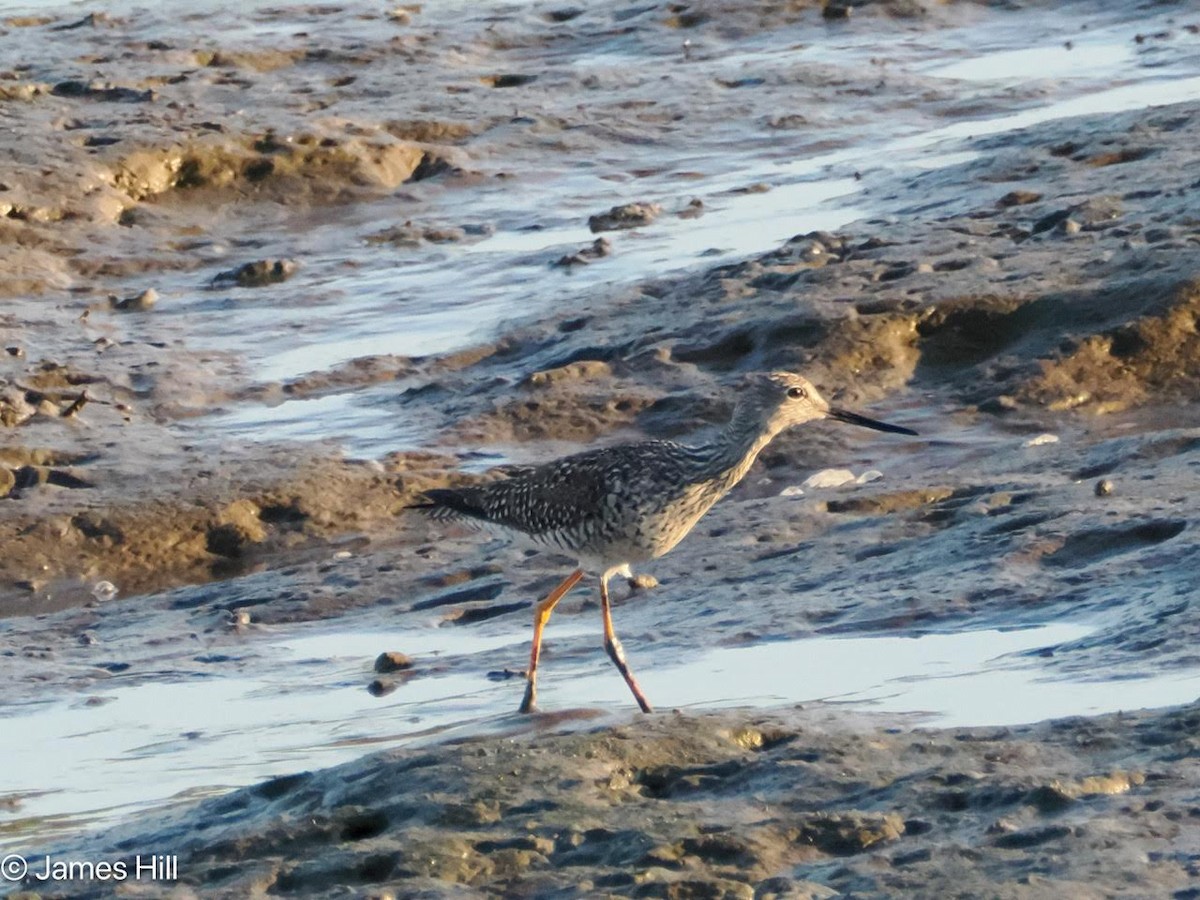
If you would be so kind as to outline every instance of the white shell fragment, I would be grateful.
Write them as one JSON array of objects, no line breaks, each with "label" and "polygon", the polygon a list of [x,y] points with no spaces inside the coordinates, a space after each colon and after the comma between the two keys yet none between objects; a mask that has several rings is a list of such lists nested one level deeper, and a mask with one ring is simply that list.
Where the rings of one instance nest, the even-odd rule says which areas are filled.
[{"label": "white shell fragment", "polygon": [[114,599],[118,595],[118,590],[114,584],[107,580],[97,582],[92,586],[91,591],[92,596],[97,600],[103,602]]},{"label": "white shell fragment", "polygon": [[1031,447],[1060,442],[1059,436],[1053,434],[1045,433],[1028,440],[1024,442],[1023,446],[1027,447]]},{"label": "white shell fragment", "polygon": [[826,469],[815,473],[807,478],[802,484],[802,488],[816,488],[816,489],[837,487],[855,481],[856,477],[849,469]]}]

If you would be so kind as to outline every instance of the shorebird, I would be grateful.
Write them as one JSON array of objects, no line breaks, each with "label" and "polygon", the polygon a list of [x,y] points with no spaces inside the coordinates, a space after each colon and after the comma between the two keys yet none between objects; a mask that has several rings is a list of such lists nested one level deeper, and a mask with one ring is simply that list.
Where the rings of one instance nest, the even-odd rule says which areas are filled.
[{"label": "shorebird", "polygon": [[478,485],[425,491],[419,506],[438,519],[458,519],[493,525],[531,540],[534,544],[572,554],[579,565],[535,607],[532,644],[521,713],[534,711],[537,695],[537,676],[543,631],[556,605],[589,571],[598,574],[605,649],[644,713],[652,711],[629,666],[612,624],[608,584],[614,574],[631,577],[631,566],[665,555],[691,531],[703,515],[744,477],[761,451],[785,428],[827,418],[886,432],[915,435],[914,431],[831,406],[804,377],[790,372],[754,374],[746,380],[728,426],[711,441],[692,445],[663,440],[651,440],[586,451],[540,465],[522,467],[502,479]]}]

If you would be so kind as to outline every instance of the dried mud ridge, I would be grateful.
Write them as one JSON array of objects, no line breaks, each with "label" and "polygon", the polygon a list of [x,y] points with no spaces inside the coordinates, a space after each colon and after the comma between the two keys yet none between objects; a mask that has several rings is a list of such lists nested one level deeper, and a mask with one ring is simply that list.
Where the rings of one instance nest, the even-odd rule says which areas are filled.
[{"label": "dried mud ridge", "polygon": [[[1064,720],[1008,729],[875,728],[867,721],[849,725],[818,709],[779,717],[657,715],[583,732],[556,732],[553,716],[535,720],[533,733],[463,740],[429,749],[388,752],[332,769],[280,777],[173,814],[159,814],[102,839],[105,851],[118,857],[149,845],[179,852],[181,883],[214,899],[255,894],[453,897],[458,896],[602,896],[682,898],[962,897],[1123,896],[1191,897],[1200,869],[1195,793],[1200,787],[1195,745],[1200,709],[1189,707],[1163,712]],[[110,891],[80,884],[42,897],[108,897]]]}]

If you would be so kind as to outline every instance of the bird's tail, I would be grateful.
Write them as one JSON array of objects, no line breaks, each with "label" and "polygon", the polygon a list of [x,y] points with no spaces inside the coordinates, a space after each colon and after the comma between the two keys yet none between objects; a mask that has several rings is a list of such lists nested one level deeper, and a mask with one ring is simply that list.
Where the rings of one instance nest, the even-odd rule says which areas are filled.
[{"label": "bird's tail", "polygon": [[478,519],[487,519],[486,512],[475,499],[474,492],[468,489],[430,489],[422,493],[414,503],[409,504],[408,508],[421,510],[436,520],[448,520],[461,518]]}]

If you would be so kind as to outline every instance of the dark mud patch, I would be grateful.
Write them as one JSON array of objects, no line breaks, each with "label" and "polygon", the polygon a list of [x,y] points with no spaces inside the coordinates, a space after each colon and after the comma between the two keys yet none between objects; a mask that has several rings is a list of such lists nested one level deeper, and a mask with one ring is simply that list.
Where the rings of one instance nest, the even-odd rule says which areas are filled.
[{"label": "dark mud patch", "polygon": [[[1000,729],[927,730],[833,721],[820,711],[783,717],[657,716],[586,731],[549,732],[517,722],[510,737],[465,739],[438,748],[388,752],[339,767],[239,791],[156,821],[148,818],[98,841],[111,853],[152,845],[180,855],[181,883],[212,897],[243,896],[251,885],[277,891],[385,890],[394,892],[472,890],[486,897],[580,889],[635,896],[758,896],[789,890],[906,896],[989,895],[1014,883],[1097,884],[1119,881],[1123,890],[1165,896],[1191,884],[1194,853],[1181,845],[1199,778],[1186,750],[1200,721],[1194,707]],[[70,896],[108,896],[103,886],[79,885]]]},{"label": "dark mud patch", "polygon": [[1046,565],[1069,567],[1082,566],[1117,555],[1143,549],[1177,537],[1188,526],[1186,521],[1161,520],[1115,528],[1090,530],[1068,535],[1060,548],[1043,558]]}]

